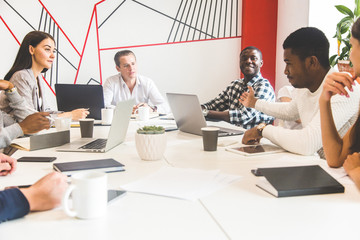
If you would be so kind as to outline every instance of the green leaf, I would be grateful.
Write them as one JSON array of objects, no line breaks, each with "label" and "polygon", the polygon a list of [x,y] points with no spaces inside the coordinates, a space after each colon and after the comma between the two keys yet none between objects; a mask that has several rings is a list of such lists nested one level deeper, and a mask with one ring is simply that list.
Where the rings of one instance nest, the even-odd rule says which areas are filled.
[{"label": "green leaf", "polygon": [[339,45],[340,43],[339,50],[339,55],[334,55],[329,58],[329,62],[333,67],[336,63],[337,65],[338,60],[348,60],[351,48],[350,40],[351,36],[351,29],[352,25],[356,19],[360,16],[360,0],[354,0],[355,2],[355,6],[354,11],[351,10],[347,7],[343,5],[337,5],[335,6],[337,10],[341,13],[345,15],[338,23],[336,26],[336,32],[334,38],[336,38],[338,42]]},{"label": "green leaf", "polygon": [[338,24],[343,24],[343,22],[350,22],[350,25],[353,21],[353,18],[349,17],[351,16],[347,16],[343,18],[342,18]]},{"label": "green leaf", "polygon": [[138,134],[160,134],[165,133],[165,129],[161,126],[157,126],[153,125],[155,126],[144,126],[143,128],[139,128],[137,131]]},{"label": "green leaf", "polygon": [[343,42],[349,50],[351,49],[351,45],[349,41],[343,41]]},{"label": "green leaf", "polygon": [[343,54],[342,52],[338,58],[338,60],[345,60],[344,52]]},{"label": "green leaf", "polygon": [[351,35],[351,31],[350,29],[346,37],[347,42],[348,41],[350,41]]},{"label": "green leaf", "polygon": [[352,24],[353,23],[352,18],[351,18],[347,16],[348,17],[345,17],[338,23],[337,28],[339,28],[339,31],[342,35],[343,34],[349,31],[350,28]]},{"label": "green leaf", "polygon": [[337,56],[337,54],[334,55],[329,58],[329,62],[332,67],[336,64],[336,60],[335,62],[336,59],[335,59]]},{"label": "green leaf", "polygon": [[346,45],[342,48],[342,50],[341,51],[347,54],[345,55],[348,56],[349,56],[350,51],[351,47],[350,45],[350,47]]},{"label": "green leaf", "polygon": [[356,18],[360,16],[360,0],[355,0],[355,7],[354,14]]},{"label": "green leaf", "polygon": [[350,24],[344,23],[346,24],[341,25],[340,30],[340,34],[343,34],[349,31],[350,27]]},{"label": "green leaf", "polygon": [[349,48],[347,48],[346,46],[342,48],[341,53],[338,59],[341,60],[348,60],[349,58]]},{"label": "green leaf", "polygon": [[337,5],[334,7],[336,7],[338,11],[342,13],[351,17],[352,18],[354,18],[354,14],[353,13],[350,9],[343,5]]},{"label": "green leaf", "polygon": [[338,22],[336,29],[336,37],[340,42],[342,40],[341,27],[341,26]]}]

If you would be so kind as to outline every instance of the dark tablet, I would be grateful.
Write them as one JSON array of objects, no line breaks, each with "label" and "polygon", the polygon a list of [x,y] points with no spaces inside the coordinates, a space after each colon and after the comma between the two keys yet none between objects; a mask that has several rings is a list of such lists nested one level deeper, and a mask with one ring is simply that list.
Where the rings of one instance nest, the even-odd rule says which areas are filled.
[{"label": "dark tablet", "polygon": [[22,157],[18,159],[17,158],[17,162],[52,162],[57,159],[55,158],[57,157]]}]

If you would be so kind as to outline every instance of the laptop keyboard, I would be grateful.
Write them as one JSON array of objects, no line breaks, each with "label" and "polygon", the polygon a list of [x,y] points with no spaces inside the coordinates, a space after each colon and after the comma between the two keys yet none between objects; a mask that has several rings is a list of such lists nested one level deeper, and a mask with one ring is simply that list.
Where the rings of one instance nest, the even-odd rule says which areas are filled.
[{"label": "laptop keyboard", "polygon": [[219,133],[218,131],[218,135],[219,137],[230,136],[237,135],[241,135],[245,132],[241,130],[237,130],[226,128],[220,128]]},{"label": "laptop keyboard", "polygon": [[85,145],[79,148],[82,149],[101,149],[105,148],[107,140],[108,139],[97,139],[93,141],[88,143]]}]

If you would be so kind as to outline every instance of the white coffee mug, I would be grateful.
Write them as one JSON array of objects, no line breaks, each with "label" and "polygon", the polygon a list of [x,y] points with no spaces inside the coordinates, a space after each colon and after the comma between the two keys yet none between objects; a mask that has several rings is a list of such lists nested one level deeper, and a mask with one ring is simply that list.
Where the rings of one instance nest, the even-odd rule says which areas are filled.
[{"label": "white coffee mug", "polygon": [[136,111],[138,114],[138,120],[143,121],[147,121],[149,120],[150,108],[147,106],[143,106],[139,107]]},{"label": "white coffee mug", "polygon": [[[64,210],[66,214],[72,217],[76,217],[82,219],[91,219],[100,217],[105,215],[107,211],[107,176],[105,172],[95,171],[87,171],[72,175],[72,184],[68,188],[64,194],[62,203]],[[70,193],[72,196],[72,210],[69,206],[69,201]]]},{"label": "white coffee mug", "polygon": [[70,130],[71,122],[71,118],[63,117],[58,117],[54,119],[54,121],[55,127],[57,131],[61,131]]},{"label": "white coffee mug", "polygon": [[102,125],[111,125],[113,117],[114,111],[114,109],[110,108],[103,108],[102,110],[101,108],[101,113]]}]

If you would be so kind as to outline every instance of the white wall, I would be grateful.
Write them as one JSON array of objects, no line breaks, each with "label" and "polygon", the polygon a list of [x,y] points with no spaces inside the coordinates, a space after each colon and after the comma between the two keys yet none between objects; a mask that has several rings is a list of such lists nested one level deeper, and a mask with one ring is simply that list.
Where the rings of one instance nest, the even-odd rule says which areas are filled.
[{"label": "white wall", "polygon": [[288,80],[284,74],[285,63],[283,61],[283,53],[282,44],[286,37],[292,32],[302,27],[308,27],[306,26],[316,27],[323,31],[327,37],[330,43],[330,56],[337,53],[337,40],[334,38],[336,25],[344,15],[343,15],[336,10],[335,5],[344,5],[352,9],[354,8],[354,0],[279,0],[278,9],[278,32],[277,36],[276,79],[276,93],[283,85],[289,85]]},{"label": "white wall", "polygon": [[[58,82],[65,83],[73,83],[76,76],[76,68],[81,67],[78,72],[77,83],[86,83],[92,78],[104,82],[106,78],[117,73],[113,59],[114,54],[120,49],[104,50],[108,48],[115,48],[138,45],[146,45],[166,43],[178,9],[185,9],[184,5],[180,6],[181,0],[167,0],[137,1],[148,6],[149,8],[130,0],[125,1],[107,0],[97,6],[96,15],[91,18],[95,3],[100,1],[76,0],[78,1],[66,0],[59,1],[53,0],[28,0],[24,1],[12,0],[0,0],[0,15],[16,37],[21,42],[26,33],[33,30],[31,26],[55,34],[58,50],[66,57],[58,56],[58,63],[54,63],[52,74],[49,70],[46,76],[48,83],[52,78],[51,87],[55,83],[56,77],[55,70],[58,69]],[[192,35],[206,41],[201,41],[129,48],[134,51],[137,56],[140,74],[150,77],[154,80],[162,94],[169,92],[182,92],[198,94],[201,102],[214,97],[240,74],[238,60],[241,44],[241,38],[207,40],[204,34],[200,35],[191,28],[180,25],[179,32],[184,30],[184,36],[181,41],[185,41],[185,35]],[[236,25],[233,23],[230,30],[230,10],[225,15],[225,4],[222,8],[222,13],[220,18],[220,0],[216,8],[213,1],[212,12],[205,12],[205,20],[210,16],[210,24],[208,28],[204,26],[201,30],[218,38],[235,37]],[[6,74],[13,62],[19,46],[4,23],[0,20],[0,34],[1,38],[0,53],[0,79]],[[195,6],[195,0],[191,8],[189,0],[186,8],[189,12],[189,16],[186,21],[186,11],[181,21],[195,28],[195,19],[191,22],[192,13],[200,13],[199,20],[203,15],[199,4]],[[238,18],[241,22],[241,11],[242,1],[238,0],[238,10],[233,5],[233,21],[237,10],[239,14]],[[49,101],[56,107],[55,97],[48,88],[46,94]],[[51,21],[49,16],[45,16],[41,2],[53,17]],[[241,24],[238,23],[237,36],[241,36]],[[96,16],[99,26],[106,21],[96,32]],[[99,42],[101,63],[99,63],[98,40]],[[63,32],[56,28],[55,21],[60,26]],[[91,29],[86,41],[86,36],[88,28]],[[180,33],[174,41],[180,41]],[[223,21],[227,21],[226,28],[222,25]],[[211,31],[213,22],[215,31]],[[176,36],[173,31],[170,37]],[[114,12],[108,20],[105,19]],[[217,35],[218,26],[220,35]],[[92,22],[89,28],[89,24],[92,18]],[[196,28],[200,28],[199,23]]]},{"label": "white wall", "polygon": [[[212,98],[226,86],[231,81],[239,76],[238,57],[241,44],[241,38],[217,40],[132,48],[137,56],[140,74],[153,78],[162,94],[172,91],[194,93],[198,94],[201,101]],[[334,5],[343,4],[352,8],[355,0],[278,0],[278,23],[276,65],[276,92],[281,86],[289,84],[284,72],[282,41],[292,32],[301,27],[310,26],[318,27],[325,32],[330,42],[330,55],[336,54],[336,40],[332,38],[335,31],[335,25],[343,16],[335,9]],[[98,29],[100,49],[116,47],[162,43],[166,42],[173,21],[165,16],[141,7],[132,1],[128,0]],[[41,1],[61,27],[68,38],[64,34],[59,32],[58,48],[74,68],[63,57],[58,57],[59,63],[58,80],[63,83],[74,83],[76,72],[75,68],[79,67],[80,57],[76,52],[82,53],[86,35],[94,8],[94,2],[86,0],[64,0],[60,1],[52,0]],[[12,0],[0,0],[0,15],[19,41],[32,29],[29,24],[36,29],[45,27],[45,14],[40,25],[40,18],[43,7],[38,0],[28,0],[24,1]],[[94,17],[81,63],[77,83],[86,83],[91,77],[99,82],[100,78],[95,19]],[[0,78],[4,76],[11,66],[18,49],[18,45],[4,23],[0,20],[0,34],[1,38],[0,53]],[[145,1],[141,2],[171,17],[175,17],[181,1],[177,0],[157,0]],[[113,56],[118,49],[101,51],[100,55],[101,59],[102,80],[116,73],[113,61]],[[102,24],[106,19],[123,1],[107,0],[97,6],[98,27]],[[55,105],[55,98],[48,88],[48,97]],[[238,5],[240,14],[242,2],[238,0]],[[241,35],[241,23],[238,27],[238,35]],[[46,76],[49,82],[50,73]],[[230,19],[228,11],[227,22]],[[69,43],[68,39],[72,42],[73,46]],[[200,10],[198,5],[195,10]]]},{"label": "white wall", "polygon": [[276,81],[275,88],[276,94],[280,88],[285,85],[289,85],[288,79],[287,79],[285,73],[284,75],[285,64],[283,61],[283,50],[282,46],[283,42],[289,34],[299,28],[308,26],[309,10],[309,0],[278,0],[278,23],[276,60]]},{"label": "white wall", "polygon": [[345,15],[341,14],[335,7],[335,5],[346,5],[349,9],[353,10],[355,5],[355,0],[310,0],[309,19],[309,26],[313,26],[320,29],[324,32],[328,39],[330,43],[330,51],[329,55],[331,56],[337,53],[337,39],[332,37],[336,34],[336,25]]}]

